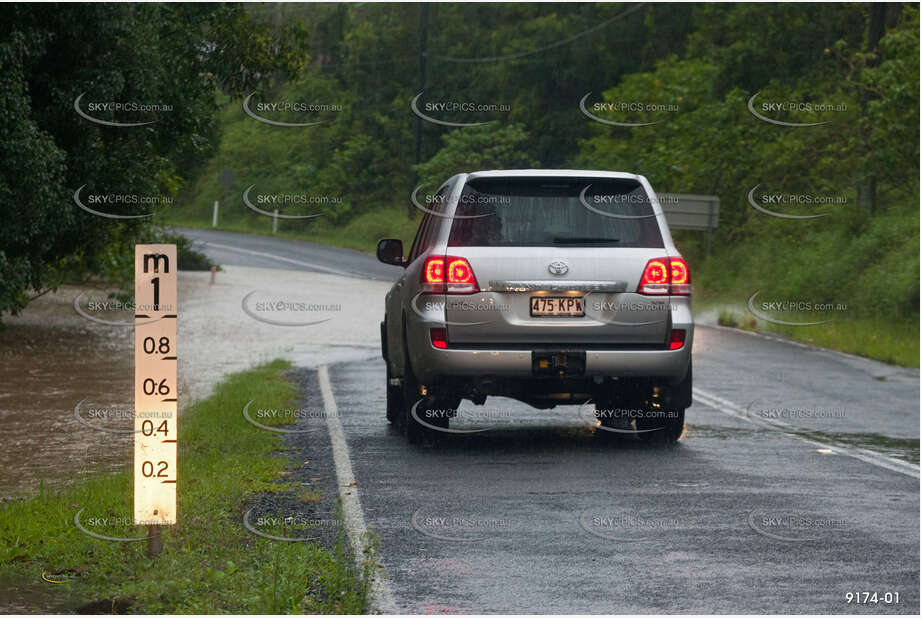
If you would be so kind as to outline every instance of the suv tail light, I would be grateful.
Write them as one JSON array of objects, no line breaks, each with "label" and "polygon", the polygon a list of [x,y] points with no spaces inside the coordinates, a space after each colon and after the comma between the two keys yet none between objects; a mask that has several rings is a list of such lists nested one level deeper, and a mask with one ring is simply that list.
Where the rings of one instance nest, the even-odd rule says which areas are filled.
[{"label": "suv tail light", "polygon": [[690,275],[688,267],[686,263],[682,258],[672,257],[670,259],[671,295],[691,295]]},{"label": "suv tail light", "polygon": [[673,329],[670,334],[669,345],[669,350],[677,350],[683,347],[685,341],[686,335],[686,331],[683,329]]},{"label": "suv tail light", "polygon": [[427,291],[431,293],[462,294],[469,294],[479,291],[478,284],[472,268],[466,258],[454,256],[430,256],[424,263],[422,274],[422,283],[426,284]]},{"label": "suv tail light", "polygon": [[656,258],[649,260],[645,268],[637,290],[638,293],[650,295],[665,295],[669,293],[669,270],[670,272],[669,258]]},{"label": "suv tail light", "polygon": [[448,346],[446,330],[445,328],[430,328],[430,339],[433,346],[439,349],[447,349]]},{"label": "suv tail light", "polygon": [[429,257],[424,264],[422,276],[422,282],[434,286],[444,286],[444,258],[440,257]]},{"label": "suv tail light", "polygon": [[648,295],[691,295],[690,275],[686,262],[680,257],[663,257],[650,259],[645,268],[636,293]]}]

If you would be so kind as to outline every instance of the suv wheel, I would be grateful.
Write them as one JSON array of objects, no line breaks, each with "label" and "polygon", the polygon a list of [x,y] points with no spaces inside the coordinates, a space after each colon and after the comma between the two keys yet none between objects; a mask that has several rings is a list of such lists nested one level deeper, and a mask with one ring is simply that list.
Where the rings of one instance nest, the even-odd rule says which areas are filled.
[{"label": "suv wheel", "polygon": [[449,418],[455,414],[461,399],[454,397],[429,395],[421,396],[418,392],[418,382],[408,364],[400,394],[400,407],[399,424],[406,439],[411,443],[417,444],[436,437],[439,433],[438,428],[448,429],[450,423]]},{"label": "suv wheel", "polygon": [[460,401],[454,398],[434,396],[417,397],[414,403],[404,408],[403,424],[404,434],[410,443],[420,443],[434,440],[442,434],[438,429],[449,429],[450,417],[455,413]]},{"label": "suv wheel", "polygon": [[397,412],[398,416],[398,420],[397,424],[401,430],[402,434],[411,442],[413,442],[417,434],[411,414],[412,409],[415,404],[420,398],[418,391],[418,384],[407,358],[404,373],[398,393],[395,398],[399,399],[399,406]]},{"label": "suv wheel", "polygon": [[396,425],[399,421],[402,404],[402,394],[401,387],[391,385],[392,374],[389,362],[386,362],[386,417],[389,422]]},{"label": "suv wheel", "polygon": [[400,404],[399,409],[399,425],[403,435],[409,443],[416,444],[422,442],[424,437],[429,433],[428,429],[414,418],[413,413],[420,418],[426,418],[425,410],[432,406],[430,402],[433,398],[419,395],[419,385],[407,357],[406,365],[402,382],[399,393]]}]

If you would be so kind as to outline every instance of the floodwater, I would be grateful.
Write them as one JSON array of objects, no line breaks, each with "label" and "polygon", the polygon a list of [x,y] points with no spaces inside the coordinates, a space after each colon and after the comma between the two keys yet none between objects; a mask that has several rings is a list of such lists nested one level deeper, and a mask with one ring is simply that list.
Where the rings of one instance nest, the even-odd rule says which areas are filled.
[{"label": "floodwater", "polygon": [[[76,421],[73,408],[82,401],[81,417],[89,423],[111,429],[130,429],[133,397],[133,327],[100,324],[79,316],[72,305],[80,293],[83,312],[108,321],[133,321],[132,311],[89,312],[87,300],[106,300],[106,290],[64,285],[57,291],[34,300],[20,316],[3,316],[6,329],[0,329],[0,501],[36,492],[42,482],[53,489],[96,472],[114,470],[131,464],[133,434],[101,431]],[[367,319],[368,297],[382,298],[390,283],[315,273],[231,266],[220,272],[213,285],[208,272],[179,272],[180,318],[178,326],[180,418],[190,404],[210,395],[214,386],[226,375],[281,357],[303,368],[379,355],[377,321]],[[307,327],[296,332],[252,319],[241,310],[241,299],[257,288],[281,296],[293,290],[310,289],[314,303],[340,303],[342,308],[334,321],[319,327]],[[239,411],[228,411],[228,418],[242,422]]]},{"label": "floodwater", "polygon": [[73,297],[83,290],[66,289],[34,300],[20,317],[4,316],[5,328],[0,329],[0,469],[0,501],[37,492],[42,482],[47,487],[63,486],[94,472],[116,470],[130,463],[132,433],[116,433],[92,429],[75,418],[74,408],[82,400],[81,417],[106,428],[130,428],[132,423],[129,415],[120,415],[118,411],[130,410],[133,393],[133,335],[132,328],[95,324],[78,315],[73,308]]},{"label": "floodwater", "polygon": [[51,613],[70,614],[75,613],[81,603],[72,592],[66,583],[50,583],[49,580],[54,582],[61,581],[61,576],[36,573],[34,579],[30,579],[18,577],[8,580],[0,579],[0,614],[47,614]]}]

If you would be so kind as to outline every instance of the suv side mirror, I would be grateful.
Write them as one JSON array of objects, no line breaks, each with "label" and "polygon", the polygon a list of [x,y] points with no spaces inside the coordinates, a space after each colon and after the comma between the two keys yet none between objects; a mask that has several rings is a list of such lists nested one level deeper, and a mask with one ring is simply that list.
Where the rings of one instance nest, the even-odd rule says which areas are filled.
[{"label": "suv side mirror", "polygon": [[405,262],[403,256],[403,245],[401,239],[386,238],[379,240],[377,247],[377,256],[378,260],[386,264],[395,265],[405,267]]}]

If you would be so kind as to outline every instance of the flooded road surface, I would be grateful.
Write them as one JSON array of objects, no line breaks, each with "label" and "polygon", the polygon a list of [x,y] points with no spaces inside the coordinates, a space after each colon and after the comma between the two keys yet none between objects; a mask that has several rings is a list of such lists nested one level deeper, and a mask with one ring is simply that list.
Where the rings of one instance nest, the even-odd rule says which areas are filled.
[{"label": "flooded road surface", "polygon": [[97,325],[77,315],[72,306],[73,298],[80,290],[63,289],[56,294],[39,298],[19,317],[4,316],[5,327],[0,333],[0,445],[0,500],[37,491],[41,482],[51,486],[66,484],[97,471],[114,470],[130,463],[131,434],[94,430],[76,420],[73,409],[83,399],[82,416],[88,420],[96,409],[94,423],[111,428],[132,426],[130,418],[118,418],[116,411],[129,407],[133,397],[133,335],[130,328]]},{"label": "flooded road surface", "polygon": [[[132,463],[132,433],[112,433],[91,428],[76,419],[74,409],[81,401],[80,415],[88,423],[110,429],[131,429],[133,408],[133,328],[101,324],[79,315],[72,304],[79,294],[81,311],[96,319],[115,322],[131,321],[133,313],[122,310],[92,310],[90,301],[107,301],[105,290],[63,285],[56,293],[36,298],[19,317],[4,316],[5,329],[0,331],[0,471],[0,501],[37,491],[41,482],[54,487],[98,471],[115,470]],[[211,285],[208,272],[179,272],[179,405],[180,417],[191,403],[210,395],[214,386],[226,375],[281,357],[301,367],[379,355],[378,322],[366,318],[369,294],[381,298],[390,284],[318,273],[228,266]],[[312,302],[341,305],[331,321],[320,326],[292,329],[269,325],[244,313],[240,305],[252,291],[281,298],[296,290],[309,290]],[[238,418],[241,411],[228,409],[228,418]]]},{"label": "flooded road surface", "polygon": [[68,583],[50,583],[62,580],[59,576],[40,573],[36,573],[34,579],[17,578],[9,579],[0,579],[0,614],[46,614],[53,613],[68,614],[77,613],[78,608],[83,604],[69,588]]}]

